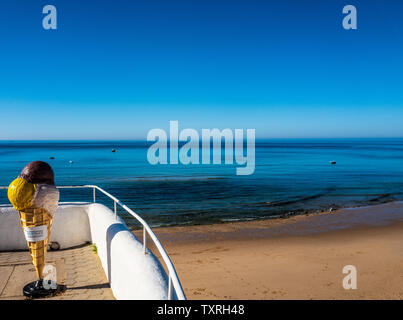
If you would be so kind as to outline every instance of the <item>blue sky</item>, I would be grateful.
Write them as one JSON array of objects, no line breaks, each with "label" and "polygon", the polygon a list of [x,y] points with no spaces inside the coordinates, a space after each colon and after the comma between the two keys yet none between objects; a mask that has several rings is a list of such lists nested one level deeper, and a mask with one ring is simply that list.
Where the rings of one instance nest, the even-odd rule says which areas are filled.
[{"label": "blue sky", "polygon": [[[311,1],[240,1],[236,0],[168,1],[84,1],[72,0],[60,1],[4,0],[0,6],[0,106],[1,116],[0,139],[144,139],[151,128],[168,128],[169,120],[179,120],[179,128],[255,128],[257,138],[301,137],[403,137],[403,1],[356,1],[321,0]],[[47,31],[42,28],[42,7],[47,4],[54,4],[58,11],[58,29]],[[356,5],[358,13],[358,30],[343,30],[342,25],[342,7],[348,4]]]}]

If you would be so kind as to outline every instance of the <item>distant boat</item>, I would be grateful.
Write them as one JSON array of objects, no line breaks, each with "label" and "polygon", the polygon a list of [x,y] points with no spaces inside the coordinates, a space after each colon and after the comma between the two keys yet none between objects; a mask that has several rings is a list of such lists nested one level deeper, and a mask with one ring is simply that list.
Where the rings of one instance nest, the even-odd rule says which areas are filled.
[{"label": "distant boat", "polygon": [[70,160],[69,163],[72,164],[75,162],[72,160]]},{"label": "distant boat", "polygon": [[56,158],[52,157],[48,158],[51,159],[52,159],[52,160]]},{"label": "distant boat", "polygon": [[334,165],[335,163],[336,165],[336,161],[331,161],[330,164]]},{"label": "distant boat", "polygon": [[112,149],[111,152],[116,152],[116,149]]}]

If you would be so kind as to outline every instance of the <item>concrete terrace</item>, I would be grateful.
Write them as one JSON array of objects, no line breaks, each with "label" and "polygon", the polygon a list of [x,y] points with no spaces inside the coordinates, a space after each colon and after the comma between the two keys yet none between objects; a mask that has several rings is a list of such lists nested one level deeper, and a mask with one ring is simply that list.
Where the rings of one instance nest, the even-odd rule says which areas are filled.
[{"label": "concrete terrace", "polygon": [[[144,243],[136,237],[116,213],[100,203],[60,203],[55,214],[50,238],[50,242],[57,242],[62,250],[50,252],[45,262],[55,264],[59,284],[64,284],[69,288],[64,298],[75,299],[86,299],[115,298],[119,300],[147,300],[186,299],[182,288],[171,261],[160,243],[151,229],[143,219],[107,192],[97,186],[78,186],[77,188],[90,188],[105,194],[127,211],[143,225],[146,237],[150,241]],[[8,205],[0,206],[0,268],[0,298],[19,298],[24,285],[32,281],[36,280],[25,237],[21,227],[20,219],[14,208]],[[153,253],[151,248],[160,253],[163,265]],[[94,253],[89,243],[96,244],[98,254]],[[169,290],[169,280],[171,276],[173,290]],[[169,270],[169,274],[165,271],[164,266]]]},{"label": "concrete terrace", "polygon": [[[67,285],[67,290],[60,295],[44,299],[53,300],[115,300],[98,256],[90,245],[84,245],[74,248],[47,252],[46,262],[55,266],[57,271],[57,283]],[[22,288],[28,283],[37,280],[35,270],[30,257],[29,251],[11,251],[7,252],[0,252],[0,300],[17,300],[26,299],[22,294]]]}]

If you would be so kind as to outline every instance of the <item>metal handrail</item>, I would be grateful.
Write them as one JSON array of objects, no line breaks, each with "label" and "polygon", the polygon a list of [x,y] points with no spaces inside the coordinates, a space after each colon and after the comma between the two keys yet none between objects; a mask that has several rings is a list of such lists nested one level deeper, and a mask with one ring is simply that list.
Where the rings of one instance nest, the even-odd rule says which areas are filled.
[{"label": "metal handrail", "polygon": [[[147,252],[147,232],[149,236],[150,236],[162,257],[168,270],[168,300],[172,300],[173,294],[172,288],[175,289],[178,300],[186,300],[186,297],[178,277],[175,269],[168,255],[159,240],[154,233],[149,225],[137,214],[118,199],[107,192],[101,188],[95,185],[85,185],[81,186],[57,186],[58,189],[70,189],[89,188],[93,188],[93,202],[96,203],[96,189],[102,193],[110,198],[114,201],[114,209],[115,217],[117,217],[117,209],[116,205],[118,204],[129,213],[138,221],[142,224],[143,228],[143,251],[145,255]],[[0,186],[0,189],[8,189],[8,187]]]}]

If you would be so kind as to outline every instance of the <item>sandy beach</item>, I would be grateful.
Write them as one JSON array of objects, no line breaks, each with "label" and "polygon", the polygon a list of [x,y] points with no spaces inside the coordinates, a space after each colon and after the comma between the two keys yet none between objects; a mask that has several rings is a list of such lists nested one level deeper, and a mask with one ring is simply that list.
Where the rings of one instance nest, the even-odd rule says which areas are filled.
[{"label": "sandy beach", "polygon": [[[340,210],[281,219],[226,223],[212,225],[154,228],[155,232],[164,245],[176,268],[188,299],[403,299],[403,202],[394,202],[374,206]],[[343,278],[347,275],[341,271],[345,265],[354,265],[357,270],[357,290],[345,290],[342,285]]]}]

